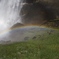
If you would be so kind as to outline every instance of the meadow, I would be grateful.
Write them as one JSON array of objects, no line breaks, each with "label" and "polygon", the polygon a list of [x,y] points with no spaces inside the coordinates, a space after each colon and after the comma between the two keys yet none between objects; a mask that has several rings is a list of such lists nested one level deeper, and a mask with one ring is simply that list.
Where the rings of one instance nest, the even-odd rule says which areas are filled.
[{"label": "meadow", "polygon": [[1,45],[0,43],[0,59],[59,59],[59,31],[54,33],[49,34],[49,33],[42,36],[43,37],[36,36],[36,38],[33,38],[25,42],[21,42],[9,44]]}]

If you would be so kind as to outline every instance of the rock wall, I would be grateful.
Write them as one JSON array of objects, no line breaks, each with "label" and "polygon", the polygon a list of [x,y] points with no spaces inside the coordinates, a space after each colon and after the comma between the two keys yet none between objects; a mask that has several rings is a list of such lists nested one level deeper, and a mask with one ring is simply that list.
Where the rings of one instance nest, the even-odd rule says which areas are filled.
[{"label": "rock wall", "polygon": [[[49,24],[50,27],[52,23],[53,26],[56,26],[56,24],[57,24],[57,27],[59,24],[58,25],[57,23],[59,23],[59,4],[59,0],[54,1],[56,0],[24,0],[23,3],[25,3],[22,8],[21,11],[20,15],[21,14],[23,24],[37,24],[41,25],[44,24],[42,25]],[[57,20],[58,18],[58,21]]]}]

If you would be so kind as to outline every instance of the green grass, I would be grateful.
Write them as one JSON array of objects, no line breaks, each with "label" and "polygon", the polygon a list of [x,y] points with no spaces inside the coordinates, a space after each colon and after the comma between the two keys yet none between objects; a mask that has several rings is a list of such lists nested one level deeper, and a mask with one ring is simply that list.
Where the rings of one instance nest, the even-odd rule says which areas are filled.
[{"label": "green grass", "polygon": [[53,33],[55,34],[46,35],[40,38],[37,37],[36,39],[30,40],[26,42],[15,43],[6,45],[0,45],[0,59],[59,59],[59,33]]}]

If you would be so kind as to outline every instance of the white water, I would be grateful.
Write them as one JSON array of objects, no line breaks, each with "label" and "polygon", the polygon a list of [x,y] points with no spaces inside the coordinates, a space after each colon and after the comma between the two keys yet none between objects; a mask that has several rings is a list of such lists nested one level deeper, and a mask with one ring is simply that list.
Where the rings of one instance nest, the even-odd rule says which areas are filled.
[{"label": "white water", "polygon": [[0,33],[2,29],[3,30],[4,30],[10,27],[14,24],[18,22],[22,23],[21,22],[20,11],[22,7],[21,2],[23,1],[21,0],[0,0]]}]

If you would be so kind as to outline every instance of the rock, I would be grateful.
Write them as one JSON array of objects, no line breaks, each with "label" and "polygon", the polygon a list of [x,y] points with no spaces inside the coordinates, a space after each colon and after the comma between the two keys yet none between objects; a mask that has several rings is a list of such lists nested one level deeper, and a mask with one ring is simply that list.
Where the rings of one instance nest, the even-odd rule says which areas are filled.
[{"label": "rock", "polygon": [[[43,3],[39,2],[41,3],[28,4],[26,4],[22,7],[21,12],[22,22],[25,24],[41,24],[49,20],[53,20],[57,17],[56,16],[52,8]],[[49,8],[48,9],[48,7],[49,7]]]},{"label": "rock", "polygon": [[24,0],[23,4],[24,3],[25,3],[22,8],[21,11],[20,15],[21,15],[22,20],[23,24],[28,25],[38,25],[42,26],[43,25],[44,26],[56,28],[59,28],[59,0],[55,1],[56,0],[31,0],[33,1],[29,0]]},{"label": "rock", "polygon": [[17,23],[11,27],[11,29],[24,26],[24,25],[20,23]]},{"label": "rock", "polygon": [[32,3],[36,1],[37,0],[24,0],[23,3]]}]

